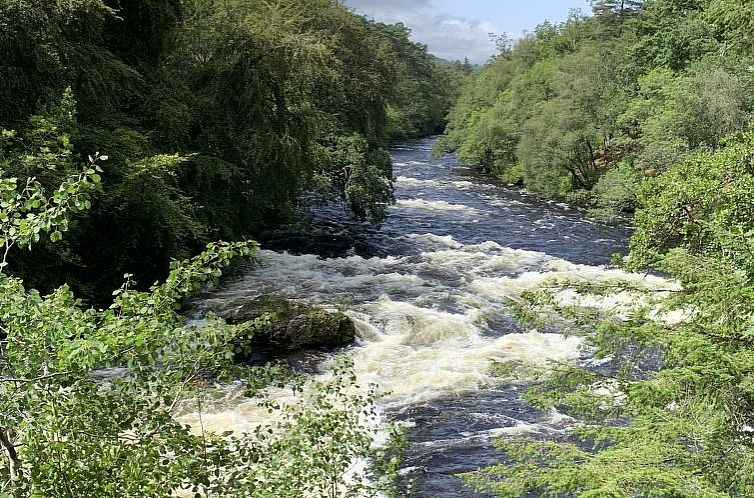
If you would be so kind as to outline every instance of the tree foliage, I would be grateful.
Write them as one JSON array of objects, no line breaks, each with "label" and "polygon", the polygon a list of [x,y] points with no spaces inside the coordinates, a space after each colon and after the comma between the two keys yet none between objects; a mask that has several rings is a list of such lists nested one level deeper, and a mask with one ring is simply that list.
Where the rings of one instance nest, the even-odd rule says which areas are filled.
[{"label": "tree foliage", "polygon": [[[643,2],[593,1],[594,16],[575,15],[560,25],[545,23],[496,57],[470,79],[449,116],[449,124],[440,148],[457,151],[460,158],[489,172],[507,177],[506,171],[520,172],[522,184],[547,196],[575,199],[595,198],[609,217],[613,209],[632,209],[632,203],[618,205],[607,199],[600,201],[606,180],[598,180],[623,163],[650,177],[659,174],[698,150],[717,147],[722,136],[747,129],[754,106],[751,99],[751,48],[748,42],[747,7],[723,2],[682,2],[655,0]],[[588,196],[579,191],[590,191],[599,183],[602,187]]]},{"label": "tree foliage", "polygon": [[[624,319],[608,316],[584,329],[596,357],[610,360],[608,372],[574,367],[563,368],[529,396],[540,407],[556,407],[580,419],[572,442],[516,440],[502,441],[499,446],[512,461],[465,476],[472,485],[510,498],[533,493],[542,496],[613,497],[742,497],[754,494],[753,390],[752,318],[754,307],[753,214],[750,200],[754,192],[754,135],[750,132],[729,136],[719,150],[694,153],[656,178],[647,181],[637,193],[636,231],[626,265],[632,270],[656,269],[679,281],[681,290],[645,308]],[[660,354],[657,371],[645,369]],[[583,290],[594,295],[600,290],[589,285]],[[663,319],[675,314],[679,319]]]},{"label": "tree foliage", "polygon": [[[103,190],[92,195],[89,214],[73,220],[71,234],[62,245],[42,245],[33,253],[16,253],[10,260],[14,272],[32,285],[49,290],[64,282],[98,301],[107,301],[106,289],[116,285],[124,271],[132,272],[142,290],[163,273],[170,260],[194,255],[212,239],[239,240],[259,230],[291,220],[312,184],[332,186],[330,200],[344,200],[357,218],[379,224],[392,198],[391,171],[384,163],[384,150],[390,140],[424,135],[441,130],[461,77],[460,65],[443,64],[430,56],[424,46],[411,42],[405,26],[377,24],[350,12],[337,1],[148,0],[137,2],[118,0],[1,0],[0,11],[0,125],[17,131],[26,142],[12,144],[16,148],[61,150],[77,161],[96,149],[113,158],[103,169]],[[9,172],[23,181],[31,176],[54,184],[66,171],[53,172],[39,164],[27,164]],[[327,160],[334,142],[350,140],[360,143],[350,153],[348,167]],[[32,136],[59,138],[61,143],[38,144]]]},{"label": "tree foliage", "polygon": [[[586,201],[595,213],[607,216],[636,209],[630,254],[623,260],[628,270],[661,272],[681,285],[657,295],[646,289],[634,296],[637,308],[626,317],[560,306],[551,294],[530,296],[531,310],[578,327],[596,358],[604,360],[600,367],[560,366],[526,397],[538,407],[561,410],[577,419],[574,431],[556,442],[512,437],[497,444],[505,456],[502,463],[464,476],[471,486],[506,497],[744,497],[754,495],[752,308],[753,303],[754,231],[751,200],[754,195],[754,138],[751,127],[751,8],[748,2],[648,0],[639,5],[632,2],[594,2],[594,17],[577,16],[558,26],[545,23],[470,78],[451,114],[443,146],[456,150],[463,159],[496,173],[520,170],[524,184],[544,194]],[[568,291],[604,297],[600,283],[570,285]]]},{"label": "tree foliage", "polygon": [[[253,382],[258,372],[233,365],[236,338],[254,333],[257,322],[231,326],[211,314],[200,323],[189,323],[181,313],[182,300],[218,283],[225,269],[239,259],[247,259],[257,252],[257,244],[245,241],[233,243],[211,243],[194,259],[173,262],[167,278],[146,291],[136,290],[129,274],[105,310],[85,306],[66,285],[46,295],[27,288],[21,279],[8,275],[5,260],[0,267],[0,490],[0,496],[16,498],[47,496],[135,497],[171,497],[186,491],[194,495],[228,497],[372,496],[392,490],[399,456],[395,446],[372,448],[378,425],[372,409],[376,392],[356,386],[351,367],[344,359],[337,364],[331,379],[307,384],[276,382],[291,389],[294,401],[289,405],[266,404],[274,420],[242,435],[214,434],[179,423],[176,410],[190,400],[201,401],[208,378]],[[20,183],[16,177],[0,176],[0,235],[6,253],[15,246],[30,247],[47,237],[56,244],[70,228],[71,217],[89,208],[91,196],[100,185],[99,163],[109,158],[96,154],[81,171],[66,178],[57,188],[47,189],[35,177]],[[21,162],[65,163],[70,158],[6,154],[3,159],[10,164]],[[4,140],[15,138],[14,132],[3,131]],[[356,462],[362,462],[362,471],[353,471]]]}]

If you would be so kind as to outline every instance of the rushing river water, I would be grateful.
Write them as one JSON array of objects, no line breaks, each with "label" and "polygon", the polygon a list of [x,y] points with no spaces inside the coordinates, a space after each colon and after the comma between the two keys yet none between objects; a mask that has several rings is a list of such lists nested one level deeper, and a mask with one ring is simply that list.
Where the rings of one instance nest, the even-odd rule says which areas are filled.
[{"label": "rushing river water", "polygon": [[[332,239],[342,241],[346,232],[354,249],[339,257],[323,258],[313,254],[296,255],[266,250],[260,255],[260,265],[203,300],[199,307],[228,312],[250,297],[271,293],[326,306],[347,305],[348,313],[356,322],[359,339],[347,352],[353,359],[359,377],[392,393],[381,402],[387,415],[408,425],[411,445],[405,464],[408,472],[415,476],[415,496],[420,498],[481,497],[463,486],[455,474],[488,465],[500,457],[491,446],[496,437],[528,433],[558,436],[567,427],[569,419],[555,412],[541,414],[520,399],[522,386],[502,383],[490,374],[490,360],[517,360],[542,366],[549,360],[579,361],[585,359],[577,338],[536,331],[519,325],[508,310],[509,299],[555,275],[591,280],[620,274],[605,267],[614,252],[626,250],[629,229],[612,227],[587,218],[582,212],[498,185],[465,169],[450,155],[433,162],[428,157],[433,141],[426,139],[393,148],[396,202],[380,232],[355,225],[345,226]],[[219,430],[251,428],[259,413],[236,400],[204,416],[203,423]],[[325,211],[320,222],[334,227],[336,218]],[[300,237],[303,247],[318,248],[305,236]],[[319,245],[328,240],[319,234]]]}]

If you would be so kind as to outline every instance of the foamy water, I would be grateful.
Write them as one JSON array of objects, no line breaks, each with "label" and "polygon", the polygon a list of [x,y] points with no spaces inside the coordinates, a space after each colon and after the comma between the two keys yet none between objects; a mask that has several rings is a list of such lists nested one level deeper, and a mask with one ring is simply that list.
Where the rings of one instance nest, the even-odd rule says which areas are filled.
[{"label": "foamy water", "polygon": [[[514,361],[541,367],[553,362],[575,361],[582,355],[580,338],[530,330],[499,335],[491,332],[500,319],[512,319],[508,305],[523,293],[554,281],[625,282],[665,290],[670,285],[661,278],[627,273],[602,267],[574,264],[539,253],[505,248],[494,242],[464,246],[450,237],[414,234],[407,237],[428,249],[415,256],[376,258],[351,257],[323,259],[312,256],[262,251],[256,268],[239,281],[227,286],[204,301],[203,305],[229,316],[251,298],[272,293],[334,309],[343,308],[356,324],[358,341],[348,352],[362,383],[375,383],[388,394],[384,400],[385,406],[403,406],[487,387],[498,382],[489,369],[491,361]],[[564,305],[576,305],[615,312],[627,311],[636,305],[637,296],[626,291],[609,296],[585,296],[566,289],[557,291],[558,301]],[[223,417],[242,428],[257,422],[252,400],[236,400],[235,414]]]},{"label": "foamy water", "polygon": [[[578,337],[542,332],[517,324],[510,310],[510,301],[519,299],[522,293],[553,281],[567,279],[590,282],[622,280],[662,291],[669,284],[658,277],[629,274],[600,265],[624,245],[628,231],[601,225],[566,207],[540,202],[528,194],[514,192],[464,176],[450,157],[434,163],[428,160],[429,142],[424,141],[394,150],[397,204],[390,209],[383,231],[360,238],[380,249],[381,257],[366,254],[324,259],[312,254],[296,255],[283,252],[261,251],[257,265],[240,279],[226,285],[198,303],[199,311],[210,309],[229,316],[250,299],[268,293],[344,311],[356,322],[357,342],[345,352],[353,361],[360,384],[375,383],[386,395],[380,400],[380,411],[411,426],[413,444],[406,466],[423,470],[416,496],[461,497],[476,496],[451,475],[487,463],[494,451],[488,441],[496,437],[535,432],[549,433],[565,430],[571,420],[558,413],[536,413],[520,399],[519,386],[506,384],[491,374],[492,361],[512,361],[545,368],[552,362],[577,362],[588,357]],[[225,395],[201,416],[205,430],[247,432],[270,416],[254,400],[244,398],[238,386],[228,386]],[[612,296],[584,296],[565,290],[556,295],[561,303],[628,312],[638,297],[629,293]],[[182,419],[195,426],[198,415],[188,410]],[[321,377],[326,379],[329,359],[321,361]]]},{"label": "foamy water", "polygon": [[405,209],[420,209],[432,211],[449,212],[453,212],[468,216],[478,216],[485,213],[477,209],[465,205],[455,204],[440,200],[433,201],[429,201],[422,199],[406,199],[397,201],[397,207]]}]

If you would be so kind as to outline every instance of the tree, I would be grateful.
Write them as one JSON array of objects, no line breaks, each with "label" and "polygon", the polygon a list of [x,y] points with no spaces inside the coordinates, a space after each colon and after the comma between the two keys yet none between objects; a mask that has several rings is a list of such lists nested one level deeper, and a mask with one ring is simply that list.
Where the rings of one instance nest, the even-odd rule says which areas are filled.
[{"label": "tree", "polygon": [[[354,208],[353,217],[379,224],[391,199],[390,168],[383,164],[389,141],[441,132],[462,76],[428,54],[425,46],[411,42],[405,26],[379,24],[351,13],[338,1],[147,0],[138,2],[121,0],[1,0],[0,5],[0,122],[16,130],[25,139],[40,120],[47,120],[53,137],[65,137],[70,164],[94,150],[103,150],[113,158],[104,169],[102,191],[92,195],[92,209],[73,220],[70,234],[61,244],[39,244],[33,253],[14,251],[11,258],[17,276],[46,293],[66,282],[77,294],[105,306],[110,299],[110,289],[120,284],[122,273],[132,273],[139,289],[146,290],[150,282],[163,277],[171,259],[188,259],[213,239],[237,240],[293,220],[311,186],[326,173],[332,189],[327,198]],[[330,172],[322,154],[335,139],[357,137],[365,142],[348,168],[359,173],[346,177],[335,167]],[[36,176],[46,187],[58,183],[71,171],[52,171],[40,164],[16,164],[8,172],[22,179]],[[65,110],[58,104],[69,87],[68,100],[77,104]],[[16,139],[9,147],[26,147]]]},{"label": "tree", "polygon": [[685,154],[698,147],[715,147],[721,137],[735,131],[744,129],[749,119],[747,99],[743,83],[739,78],[722,68],[710,63],[699,63],[683,76],[678,76],[666,69],[657,69],[639,79],[640,86],[639,95],[629,102],[625,112],[619,119],[624,127],[634,130],[637,140],[637,164],[644,169],[664,170],[676,163]]},{"label": "tree", "polygon": [[716,27],[717,35],[724,40],[728,49],[743,54],[751,54],[754,49],[754,8],[749,2],[737,2],[729,0],[715,0],[710,3],[709,7],[705,12],[705,17]]},{"label": "tree", "polygon": [[524,170],[524,181],[534,189],[554,197],[561,196],[575,189],[591,189],[597,177],[596,151],[601,141],[600,135],[592,126],[586,114],[572,104],[570,100],[565,98],[558,98],[540,105],[536,114],[526,121],[517,153]]},{"label": "tree", "polygon": [[616,34],[619,36],[623,33],[625,23],[639,12],[643,3],[643,0],[593,0],[591,3],[595,18],[601,23],[608,32]]},{"label": "tree", "polygon": [[[593,17],[575,15],[562,24],[545,23],[514,44],[506,57],[497,57],[471,77],[450,114],[445,138],[438,142],[438,150],[457,151],[459,158],[488,172],[521,171],[524,185],[548,196],[560,196],[572,189],[581,190],[571,197],[576,201],[596,199],[588,192],[604,174],[622,164],[631,165],[623,172],[636,171],[651,176],[669,168],[699,148],[716,148],[721,137],[747,127],[754,107],[749,97],[751,81],[746,57],[745,8],[730,6],[731,12],[722,15],[723,2],[655,0],[651,1],[595,1]],[[597,197],[610,191],[605,184],[611,177],[621,182],[630,175],[616,174],[604,178]],[[741,41],[735,49],[732,36],[741,30]],[[563,182],[564,174],[571,177],[570,186]],[[634,203],[624,203],[627,209]]]},{"label": "tree", "polygon": [[[89,208],[90,195],[99,185],[99,163],[110,158],[96,154],[82,171],[66,179],[50,196],[38,180],[0,176],[0,243],[5,255],[0,266],[0,409],[0,496],[23,498],[32,496],[169,497],[184,489],[203,496],[240,496],[257,498],[314,496],[372,496],[392,490],[399,459],[396,447],[371,448],[375,435],[374,390],[357,391],[351,365],[340,360],[329,381],[290,384],[297,401],[288,406],[267,405],[277,420],[245,435],[194,433],[174,415],[184,400],[199,397],[204,378],[257,380],[269,374],[232,366],[238,338],[255,332],[257,322],[232,326],[209,314],[202,325],[190,324],[180,312],[182,300],[217,283],[226,267],[257,252],[255,242],[211,243],[199,256],[187,261],[173,263],[168,277],[145,292],[134,289],[129,274],[107,309],[86,308],[65,285],[46,296],[26,288],[22,280],[8,275],[5,257],[14,246],[30,247],[47,237],[57,243],[69,229],[71,216]],[[363,473],[350,472],[356,459],[369,463]],[[3,130],[2,140],[14,138],[14,132]]]},{"label": "tree", "polygon": [[[681,287],[658,302],[647,289],[635,291],[648,306],[639,306],[631,316],[621,318],[607,314],[588,321],[582,332],[598,358],[612,359],[607,370],[564,366],[526,397],[541,408],[557,407],[578,419],[575,441],[536,441],[524,438],[502,441],[497,445],[511,460],[465,477],[473,486],[511,498],[529,494],[589,497],[675,496],[706,498],[730,498],[751,495],[754,490],[754,442],[751,435],[754,400],[751,375],[754,362],[751,346],[751,319],[754,303],[753,210],[750,200],[754,192],[754,133],[731,135],[721,150],[694,153],[659,177],[646,181],[639,191],[635,233],[627,263],[632,270],[654,268],[679,281]],[[592,296],[600,294],[599,284],[578,287],[575,283],[564,282],[560,288]],[[543,304],[555,302],[535,293],[530,300],[540,313],[559,313]],[[661,353],[657,370],[648,371],[639,365]],[[579,316],[576,310],[560,308],[570,316]],[[674,314],[682,319],[666,319]]]},{"label": "tree", "polygon": [[469,76],[471,75],[473,71],[473,67],[470,63],[468,58],[464,58],[463,64],[462,65],[461,70],[465,75]]}]

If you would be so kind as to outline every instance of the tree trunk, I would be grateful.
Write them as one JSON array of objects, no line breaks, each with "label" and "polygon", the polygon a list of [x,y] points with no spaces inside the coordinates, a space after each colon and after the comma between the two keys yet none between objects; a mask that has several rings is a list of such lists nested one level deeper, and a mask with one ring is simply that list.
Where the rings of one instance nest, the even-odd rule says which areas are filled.
[{"label": "tree trunk", "polygon": [[21,491],[18,483],[20,476],[20,462],[14,445],[4,428],[0,427],[0,445],[4,448],[9,460],[9,467],[11,488],[14,498],[21,498]]}]

